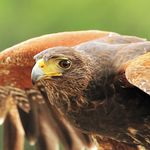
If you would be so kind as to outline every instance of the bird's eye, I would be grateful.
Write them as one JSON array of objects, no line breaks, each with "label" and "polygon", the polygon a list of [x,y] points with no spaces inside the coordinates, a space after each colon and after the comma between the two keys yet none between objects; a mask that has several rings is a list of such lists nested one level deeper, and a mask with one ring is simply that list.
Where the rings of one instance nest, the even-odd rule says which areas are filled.
[{"label": "bird's eye", "polygon": [[65,69],[69,69],[71,65],[71,61],[69,60],[61,60],[59,63],[59,65],[60,67]]}]

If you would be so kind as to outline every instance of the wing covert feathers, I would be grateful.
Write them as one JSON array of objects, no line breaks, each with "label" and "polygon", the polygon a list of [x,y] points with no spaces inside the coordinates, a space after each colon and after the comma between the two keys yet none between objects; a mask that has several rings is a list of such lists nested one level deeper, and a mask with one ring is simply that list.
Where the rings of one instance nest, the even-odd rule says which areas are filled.
[{"label": "wing covert feathers", "polygon": [[127,78],[129,82],[142,90],[146,93],[150,95],[150,52],[147,53],[136,58],[130,62],[125,71],[126,78]]},{"label": "wing covert feathers", "polygon": [[91,30],[87,31],[80,31],[66,32],[51,34],[46,35],[28,40],[12,47],[7,49],[2,52],[1,51],[0,60],[0,64],[22,66],[33,66],[34,63],[33,56],[41,51],[51,47],[60,46],[73,46],[81,43],[103,37],[110,34],[110,32],[107,32],[95,30]]}]

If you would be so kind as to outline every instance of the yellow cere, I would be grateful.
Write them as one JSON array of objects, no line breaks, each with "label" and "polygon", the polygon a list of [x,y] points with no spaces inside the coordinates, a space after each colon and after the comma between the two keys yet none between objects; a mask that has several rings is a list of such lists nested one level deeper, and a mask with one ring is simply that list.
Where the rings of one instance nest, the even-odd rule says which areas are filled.
[{"label": "yellow cere", "polygon": [[43,57],[41,60],[40,58],[37,62],[38,65],[42,70],[46,76],[52,76],[50,77],[55,76],[62,76],[62,71],[64,71],[60,68],[59,68],[58,64],[60,60],[55,58],[53,58],[46,62],[47,61],[44,61]]}]

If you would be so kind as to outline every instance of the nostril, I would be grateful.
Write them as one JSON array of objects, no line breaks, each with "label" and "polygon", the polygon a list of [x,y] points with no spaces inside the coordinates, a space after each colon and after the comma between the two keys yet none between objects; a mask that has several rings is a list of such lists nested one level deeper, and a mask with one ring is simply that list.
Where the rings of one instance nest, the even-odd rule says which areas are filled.
[{"label": "nostril", "polygon": [[42,68],[44,68],[44,65],[39,66]]}]

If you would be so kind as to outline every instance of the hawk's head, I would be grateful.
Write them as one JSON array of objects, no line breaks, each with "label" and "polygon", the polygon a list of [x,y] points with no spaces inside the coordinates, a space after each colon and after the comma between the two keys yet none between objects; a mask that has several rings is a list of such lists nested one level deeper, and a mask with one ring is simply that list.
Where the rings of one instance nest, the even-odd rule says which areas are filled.
[{"label": "hawk's head", "polygon": [[46,50],[38,54],[34,57],[36,61],[36,63],[32,71],[32,78],[33,82],[40,82],[45,88],[49,98],[50,101],[51,99],[51,103],[55,103],[58,101],[63,101],[62,99],[66,99],[64,101],[66,101],[71,98],[79,96],[83,90],[87,87],[90,78],[89,59],[79,52],[74,50],[73,48],[67,47],[55,47]]}]

